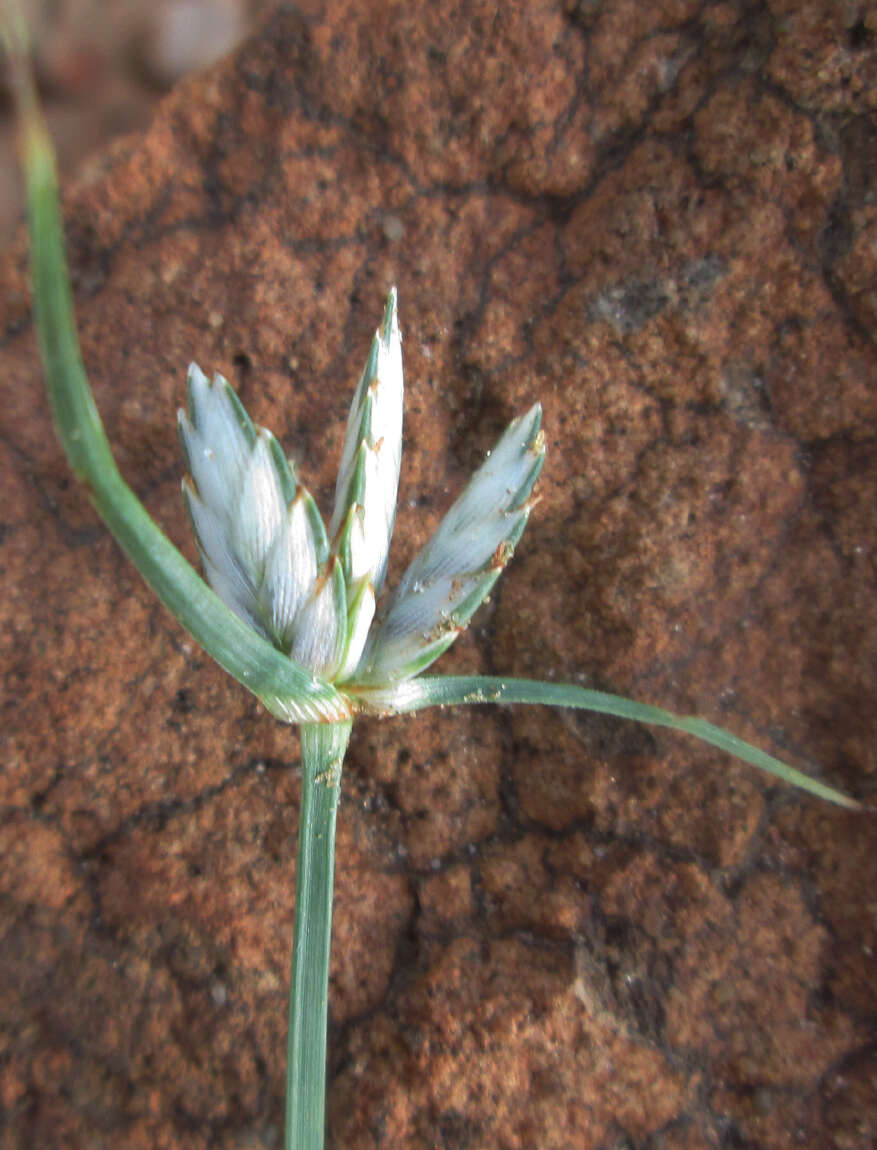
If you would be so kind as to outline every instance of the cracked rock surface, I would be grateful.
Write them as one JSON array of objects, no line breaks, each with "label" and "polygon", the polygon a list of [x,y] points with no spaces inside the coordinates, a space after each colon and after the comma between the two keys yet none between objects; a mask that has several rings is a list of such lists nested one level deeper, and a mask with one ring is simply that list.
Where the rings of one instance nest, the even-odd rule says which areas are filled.
[{"label": "cracked rock surface", "polygon": [[[440,667],[569,678],[710,718],[873,802],[875,771],[875,381],[877,72],[873,10],[855,3],[696,3],[358,4],[330,0],[279,11],[230,60],[174,89],[146,133],[117,144],[64,194],[69,251],[84,358],[121,470],[171,537],[195,558],[178,489],[182,466],[173,426],[189,359],[225,374],[294,457],[324,510],[329,508],[350,398],[389,284],[399,284],[407,379],[406,439],[390,585],[508,420],[540,398],[548,447],[539,505],[491,601]],[[558,1150],[620,1147],[866,1150],[877,1134],[874,823],[783,788],[693,742],[590,716],[478,708],[355,726],[339,823],[331,998],[329,1146],[349,1150]],[[265,1150],[281,1145],[286,1004],[300,783],[296,732],[277,723],[191,643],[140,582],[68,474],[43,400],[21,235],[0,259],[0,515],[2,715],[0,797],[0,1150]]]}]

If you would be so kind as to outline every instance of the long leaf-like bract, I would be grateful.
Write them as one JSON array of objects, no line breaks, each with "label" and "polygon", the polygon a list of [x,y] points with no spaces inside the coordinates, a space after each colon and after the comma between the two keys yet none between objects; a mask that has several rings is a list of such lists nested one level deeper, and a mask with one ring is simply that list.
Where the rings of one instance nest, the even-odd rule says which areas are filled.
[{"label": "long leaf-like bract", "polygon": [[86,486],[93,505],[154,592],[196,640],[223,667],[281,719],[300,722],[341,721],[350,717],[350,703],[332,686],[283,654],[249,627],[222,602],[160,530],[120,474],[95,405],[80,353],[65,257],[53,152],[29,83],[18,85],[22,105],[22,142],[31,242],[31,263],[36,321],[56,430],[77,478]]},{"label": "long leaf-like bract", "polygon": [[549,683],[545,681],[475,675],[471,676],[422,676],[388,688],[360,691],[358,696],[367,709],[397,714],[414,712],[428,707],[467,704],[537,704],[596,712],[689,734],[774,776],[814,795],[850,809],[861,809],[861,804],[837,790],[799,771],[734,735],[698,717],[676,715],[661,708],[619,696],[570,684]]}]

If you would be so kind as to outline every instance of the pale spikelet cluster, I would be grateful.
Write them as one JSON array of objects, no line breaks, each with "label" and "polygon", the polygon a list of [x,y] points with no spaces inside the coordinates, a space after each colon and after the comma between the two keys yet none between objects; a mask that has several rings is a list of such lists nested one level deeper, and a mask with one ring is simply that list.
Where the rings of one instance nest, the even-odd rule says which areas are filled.
[{"label": "pale spikelet cluster", "polygon": [[394,682],[415,675],[435,660],[453,642],[486,597],[508,561],[529,517],[531,492],[544,460],[544,440],[540,430],[541,408],[536,404],[526,415],[514,420],[431,538],[408,567],[395,590],[387,597],[369,634],[357,676],[359,682],[370,685]]},{"label": "pale spikelet cluster", "polygon": [[328,535],[316,505],[270,432],[253,424],[231,387],[219,374],[210,382],[194,364],[188,375],[188,412],[180,412],[179,424],[189,472],[183,488],[207,579],[215,591],[237,614],[289,656],[327,680],[372,687],[397,683],[422,671],[450,645],[488,593],[510,557],[529,515],[531,493],[545,456],[538,405],[512,423],[392,593],[374,614],[385,576],[395,515],[402,445],[403,375],[395,289],[391,294],[353,400],[336,488],[335,505]]}]

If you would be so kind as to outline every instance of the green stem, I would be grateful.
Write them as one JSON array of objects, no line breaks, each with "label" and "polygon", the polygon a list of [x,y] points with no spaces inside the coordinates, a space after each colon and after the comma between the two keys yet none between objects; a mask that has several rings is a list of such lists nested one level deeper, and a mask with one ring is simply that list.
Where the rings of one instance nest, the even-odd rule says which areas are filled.
[{"label": "green stem", "polygon": [[350,706],[337,690],[279,652],[227,608],[161,531],[120,475],[96,407],[80,353],[64,247],[53,149],[40,113],[21,39],[7,29],[12,81],[17,103],[31,240],[31,267],[36,321],[50,401],[57,433],[76,477],[84,484],[94,506],[150,587],[201,646],[278,717],[286,721],[335,721],[350,718]]},{"label": "green stem", "polygon": [[351,688],[352,692],[368,710],[393,713],[411,713],[427,707],[467,704],[538,704],[591,711],[686,733],[811,794],[850,809],[862,809],[859,802],[801,772],[723,729],[695,716],[679,716],[653,705],[571,684],[559,684],[508,677],[476,676],[422,677],[399,683],[396,687],[370,690]]},{"label": "green stem", "polygon": [[304,724],[301,728],[301,751],[303,780],[297,868],[293,956],[290,995],[287,1074],[285,1150],[322,1150],[324,1143],[327,1017],[333,885],[335,829],[343,760],[352,726],[351,722],[328,724]]}]

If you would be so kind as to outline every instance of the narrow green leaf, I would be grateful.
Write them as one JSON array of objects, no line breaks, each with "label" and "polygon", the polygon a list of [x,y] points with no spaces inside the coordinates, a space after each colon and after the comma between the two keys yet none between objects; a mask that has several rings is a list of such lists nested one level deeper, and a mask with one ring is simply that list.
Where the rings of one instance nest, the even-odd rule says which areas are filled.
[{"label": "narrow green leaf", "polygon": [[349,702],[334,688],[276,650],[227,608],[159,529],[119,473],[95,405],[81,357],[65,258],[53,150],[38,108],[25,62],[18,58],[12,70],[20,122],[31,244],[31,266],[36,322],[55,427],[75,475],[85,486],[93,505],[154,592],[195,639],[226,670],[261,699],[272,713],[286,721],[339,721],[350,717]]},{"label": "narrow green leaf", "polygon": [[431,706],[492,703],[499,704],[537,704],[578,709],[607,714],[688,734],[813,795],[850,809],[861,809],[860,803],[753,746],[742,739],[700,718],[675,715],[661,708],[614,695],[569,684],[557,684],[534,680],[481,676],[438,676],[415,679],[387,689],[356,690],[357,700],[365,709],[382,713],[409,713]]}]

